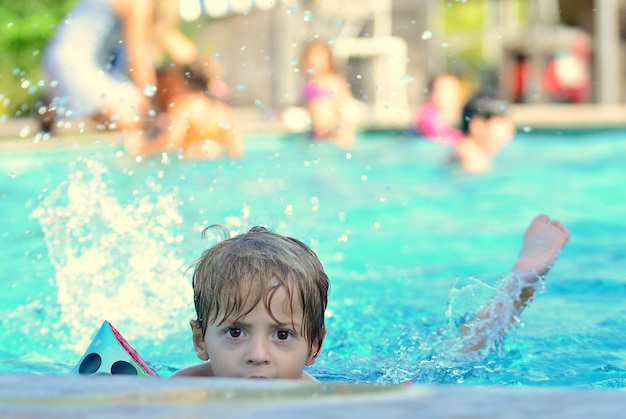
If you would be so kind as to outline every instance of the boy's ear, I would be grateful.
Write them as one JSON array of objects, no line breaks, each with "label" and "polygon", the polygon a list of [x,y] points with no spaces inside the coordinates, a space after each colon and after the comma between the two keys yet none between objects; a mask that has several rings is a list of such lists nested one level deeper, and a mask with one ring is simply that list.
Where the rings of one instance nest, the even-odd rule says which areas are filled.
[{"label": "boy's ear", "polygon": [[192,330],[193,342],[198,358],[206,362],[209,358],[206,348],[204,340],[204,336],[201,329],[199,321],[195,320],[191,320],[190,325]]},{"label": "boy's ear", "polygon": [[320,354],[327,331],[325,327],[321,334],[321,337],[312,344],[310,349],[309,354],[305,363],[305,365],[310,366],[314,363],[318,355]]}]

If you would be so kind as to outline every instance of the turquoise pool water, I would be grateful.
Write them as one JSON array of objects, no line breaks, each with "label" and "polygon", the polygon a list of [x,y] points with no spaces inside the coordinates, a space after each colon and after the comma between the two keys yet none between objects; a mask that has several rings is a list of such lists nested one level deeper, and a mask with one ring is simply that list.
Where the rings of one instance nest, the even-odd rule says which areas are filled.
[{"label": "turquoise pool water", "polygon": [[[266,224],[278,232],[304,240],[318,253],[331,279],[330,305],[327,314],[328,337],[322,354],[310,372],[323,380],[394,383],[418,374],[425,382],[597,388],[626,387],[626,345],[621,332],[626,329],[626,275],[625,166],[626,132],[523,133],[497,158],[492,174],[471,176],[443,164],[447,149],[423,140],[388,132],[360,134],[357,147],[348,154],[328,144],[310,144],[301,137],[262,137],[246,139],[247,155],[242,161],[190,162],[174,158],[136,162],[116,147],[105,145],[0,155],[0,206],[2,210],[0,284],[0,373],[65,374],[74,366],[104,318],[112,322],[162,376],[196,361],[187,321],[192,317],[190,275],[184,271],[211,242],[200,238],[201,228],[220,222],[235,232],[256,224]],[[471,276],[491,285],[509,269],[518,251],[522,232],[532,217],[542,211],[559,218],[572,230],[572,238],[548,279],[547,288],[523,315],[523,325],[507,336],[500,348],[484,359],[442,361],[446,352],[437,339],[447,324],[451,289],[464,289],[465,299],[451,310],[477,306],[490,291],[487,286],[466,287]]]}]

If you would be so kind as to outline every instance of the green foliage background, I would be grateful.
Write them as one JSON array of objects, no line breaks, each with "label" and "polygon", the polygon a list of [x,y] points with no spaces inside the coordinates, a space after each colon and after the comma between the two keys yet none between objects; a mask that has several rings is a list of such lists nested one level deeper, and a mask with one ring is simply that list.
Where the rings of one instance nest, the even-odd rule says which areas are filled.
[{"label": "green foliage background", "polygon": [[[451,56],[448,60],[448,64],[453,69],[457,66],[461,66],[463,70],[479,75],[485,76],[488,69],[489,64],[484,61],[485,50],[493,47],[489,42],[483,42],[483,37],[476,38],[475,36],[485,29],[485,23],[492,19],[489,15],[488,9],[494,7],[493,0],[447,0],[441,2],[441,27],[446,35],[454,36],[456,40],[465,38],[466,42],[456,42],[450,45]],[[528,23],[529,9],[529,0],[501,0],[508,2],[516,7],[517,11],[515,17],[520,25]]]},{"label": "green foliage background", "polygon": [[40,66],[41,55],[48,40],[58,24],[76,0],[0,0],[0,115],[19,116],[30,113],[32,107],[41,93],[42,79],[43,75]]}]

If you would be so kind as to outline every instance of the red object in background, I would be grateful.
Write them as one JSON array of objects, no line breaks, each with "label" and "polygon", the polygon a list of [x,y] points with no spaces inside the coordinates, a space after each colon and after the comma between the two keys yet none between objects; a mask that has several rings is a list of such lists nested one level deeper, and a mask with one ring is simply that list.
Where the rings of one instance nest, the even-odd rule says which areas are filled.
[{"label": "red object in background", "polygon": [[[566,103],[584,103],[589,100],[591,84],[591,79],[589,67],[589,50],[587,44],[582,41],[574,41],[571,51],[560,51],[550,58],[542,75],[541,86],[548,101]],[[517,62],[514,68],[513,83],[514,102],[524,102],[528,100],[524,92],[530,77],[529,64],[525,57],[518,55],[516,58]]]},{"label": "red object in background", "polygon": [[524,89],[525,89],[527,77],[527,69],[528,65],[525,59],[518,57],[516,64],[513,71],[514,72],[513,79],[513,101],[517,103],[521,103],[525,101]]}]

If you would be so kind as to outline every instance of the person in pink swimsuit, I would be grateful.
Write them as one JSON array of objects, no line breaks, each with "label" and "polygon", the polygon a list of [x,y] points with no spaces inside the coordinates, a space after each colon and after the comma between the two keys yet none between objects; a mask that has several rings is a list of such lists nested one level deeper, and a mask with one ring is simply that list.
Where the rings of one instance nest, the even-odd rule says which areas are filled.
[{"label": "person in pink swimsuit", "polygon": [[462,131],[453,127],[459,114],[460,108],[461,87],[458,78],[449,74],[442,74],[434,78],[429,84],[429,96],[428,101],[419,108],[415,116],[414,123],[414,130],[418,135],[422,135],[428,139],[447,145],[456,145],[463,137]]},{"label": "person in pink swimsuit", "polygon": [[304,53],[303,66],[306,73],[306,81],[303,86],[302,91],[303,100],[311,119],[311,137],[316,140],[323,139],[333,139],[341,148],[348,148],[353,145],[355,134],[355,125],[346,115],[346,110],[352,97],[348,84],[344,77],[335,71],[333,67],[331,52],[329,47],[326,43],[319,41],[309,43]]}]

